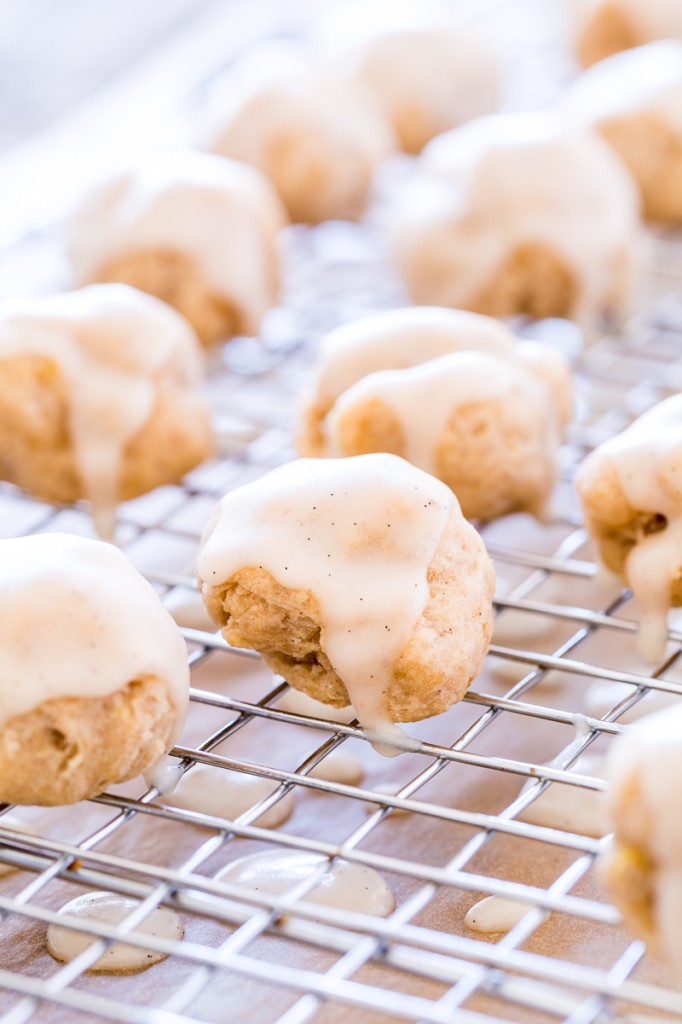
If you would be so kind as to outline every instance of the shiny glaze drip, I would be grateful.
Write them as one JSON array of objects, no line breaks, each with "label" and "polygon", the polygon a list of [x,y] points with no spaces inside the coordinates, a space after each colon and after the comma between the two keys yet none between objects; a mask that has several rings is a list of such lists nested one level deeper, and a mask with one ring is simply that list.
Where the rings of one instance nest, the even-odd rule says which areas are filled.
[{"label": "shiny glaze drip", "polygon": [[[170,796],[165,797],[164,802],[173,806],[233,821],[273,792],[278,786],[271,780],[225,770],[219,767],[198,764],[187,772]],[[293,813],[295,802],[294,792],[289,792],[251,822],[262,828],[276,828],[285,822]]]}]

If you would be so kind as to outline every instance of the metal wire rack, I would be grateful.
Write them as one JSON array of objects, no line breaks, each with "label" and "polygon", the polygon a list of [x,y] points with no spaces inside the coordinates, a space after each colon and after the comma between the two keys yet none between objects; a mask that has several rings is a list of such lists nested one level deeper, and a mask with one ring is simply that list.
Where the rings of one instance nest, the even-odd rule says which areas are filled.
[{"label": "metal wire rack", "polygon": [[[673,628],[667,660],[652,672],[637,661],[633,644],[636,616],[629,593],[599,578],[572,494],[571,479],[583,454],[655,402],[680,389],[678,354],[682,337],[682,239],[661,235],[655,242],[644,308],[622,331],[601,336],[577,359],[578,417],[565,447],[555,510],[547,524],[513,516],[482,529],[498,572],[498,631],[483,673],[460,705],[437,719],[408,728],[419,748],[389,762],[370,750],[357,724],[289,710],[287,684],[271,676],[249,652],[229,650],[218,634],[185,627],[193,685],[188,727],[173,754],[184,772],[201,763],[270,780],[273,791],[234,821],[172,807],[135,782],[75,808],[22,812],[38,835],[9,830],[0,818],[0,861],[21,870],[0,880],[0,1022],[104,1020],[140,1024],[240,1021],[286,1024],[347,1019],[369,1024],[396,1021],[527,1024],[672,1021],[682,1019],[682,996],[623,929],[599,882],[596,862],[608,840],[532,823],[527,812],[552,785],[599,792],[604,781],[575,762],[586,749],[604,750],[640,702],[682,699],[680,632]],[[117,542],[167,601],[194,592],[193,565],[199,534],[213,503],[222,493],[292,456],[290,437],[292,406],[318,336],[335,322],[401,301],[370,234],[358,226],[330,225],[289,235],[287,305],[271,318],[262,343],[234,342],[213,364],[209,387],[221,433],[222,455],[189,474],[183,485],[166,487],[122,507]],[[316,879],[284,897],[273,898],[215,881],[216,871],[245,852],[272,847],[310,851],[376,868],[391,882],[398,908],[386,919],[312,905],[303,898]],[[66,899],[87,888],[109,889],[140,901],[120,926],[82,925],[98,940],[70,964],[58,965],[44,951],[44,931]],[[9,536],[47,530],[90,532],[86,510],[50,507],[0,484],[0,535]],[[510,896],[528,905],[523,918],[504,936],[478,938],[463,924],[466,909],[486,895]],[[110,942],[122,939],[168,956],[141,976],[104,977],[86,973]],[[361,786],[325,781],[309,772],[339,749],[358,752],[366,772]],[[161,903],[181,911],[186,935],[177,942],[136,935],[135,928]],[[290,793],[297,795],[294,815],[276,830],[258,826],[259,817]],[[601,707],[585,714],[594,682],[608,689]],[[50,243],[42,237],[21,241],[22,253]],[[565,327],[544,325],[549,341]]]}]

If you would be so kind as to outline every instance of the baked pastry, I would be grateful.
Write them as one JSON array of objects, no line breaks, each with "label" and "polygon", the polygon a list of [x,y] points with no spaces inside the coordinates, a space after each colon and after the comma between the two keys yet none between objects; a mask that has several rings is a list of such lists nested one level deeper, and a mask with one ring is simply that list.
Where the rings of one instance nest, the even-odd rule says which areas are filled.
[{"label": "baked pastry", "polygon": [[660,39],[673,38],[682,40],[682,10],[678,0],[582,0],[577,9],[576,37],[575,46],[578,58],[583,67],[587,67],[615,53]]},{"label": "baked pastry", "polygon": [[396,263],[415,302],[463,308],[495,316],[525,314],[539,318],[555,316],[586,320],[603,314],[616,315],[628,308],[634,283],[640,234],[639,201],[634,183],[615,155],[596,133],[567,125],[555,115],[520,113],[479,118],[430,142],[417,162],[414,178],[397,191],[387,210]]},{"label": "baked pastry", "polygon": [[643,658],[655,662],[663,657],[667,639],[667,614],[670,607],[682,605],[682,404],[682,395],[675,395],[649,410],[624,431],[590,453],[579,468],[575,483],[582,503],[586,526],[596,545],[602,562],[630,587],[641,608],[638,648]]},{"label": "baked pastry", "polygon": [[203,343],[210,345],[235,335],[257,335],[262,317],[276,303],[280,284],[276,239],[287,218],[268,181],[256,169],[200,152],[180,152],[147,156],[132,169],[112,176],[89,194],[74,213],[69,224],[69,249],[77,284],[122,281],[167,301],[188,319]]},{"label": "baked pastry", "polygon": [[111,785],[130,779],[150,768],[172,746],[182,725],[189,696],[189,675],[185,645],[180,632],[151,587],[112,544],[57,534],[0,540],[0,654],[3,684],[0,693],[0,802],[57,806],[92,797]]},{"label": "baked pastry", "polygon": [[113,535],[116,503],[178,479],[211,453],[212,435],[208,408],[201,394],[202,357],[197,341],[187,322],[167,305],[125,285],[100,285],[18,304],[0,316],[0,476],[49,501],[70,502],[86,497],[91,503],[96,526],[102,537]]},{"label": "baked pastry", "polygon": [[238,69],[227,78],[223,90],[214,89],[208,146],[216,153],[253,165],[265,174],[276,190],[292,221],[313,224],[332,219],[354,219],[363,212],[374,173],[378,163],[395,148],[395,139],[387,117],[374,93],[360,81],[339,70],[300,65],[296,70],[288,69],[263,80]]},{"label": "baked pastry", "polygon": [[682,759],[682,707],[655,713],[639,720],[614,742],[607,759],[607,804],[615,833],[613,845],[605,860],[605,877],[613,899],[631,930],[646,943],[652,953],[667,963],[678,981],[682,981],[682,941],[680,935],[680,921],[682,917],[682,838],[678,813]]},{"label": "baked pastry", "polygon": [[518,341],[507,327],[495,320],[472,313],[428,307],[413,307],[373,315],[333,330],[323,342],[313,385],[301,407],[298,448],[303,456],[349,456],[384,450],[400,456],[443,480],[455,492],[466,517],[488,519],[521,509],[541,513],[555,481],[557,449],[571,412],[572,396],[571,371],[565,359],[544,345]]},{"label": "baked pastry", "polygon": [[260,479],[228,493],[219,504],[204,534],[197,565],[202,591],[209,610],[229,643],[261,651],[268,664],[294,687],[327,704],[342,706],[352,703],[364,728],[375,738],[390,743],[395,722],[415,721],[444,711],[463,696],[481,666],[492,632],[491,600],[495,577],[481,538],[461,514],[456,498],[441,482],[393,455],[376,454],[341,460],[298,460],[280,467]]},{"label": "baked pastry", "polygon": [[359,77],[377,93],[390,119],[401,149],[415,155],[434,137],[475,117],[495,111],[500,104],[500,86],[497,62],[489,48],[473,34],[457,29],[441,28],[395,31],[375,35],[350,55]]},{"label": "baked pastry", "polygon": [[682,53],[682,39],[655,42],[608,58],[580,76],[568,92],[564,109],[569,116],[580,122],[597,128],[623,161],[639,185],[645,216],[652,219],[678,223],[682,222]]}]

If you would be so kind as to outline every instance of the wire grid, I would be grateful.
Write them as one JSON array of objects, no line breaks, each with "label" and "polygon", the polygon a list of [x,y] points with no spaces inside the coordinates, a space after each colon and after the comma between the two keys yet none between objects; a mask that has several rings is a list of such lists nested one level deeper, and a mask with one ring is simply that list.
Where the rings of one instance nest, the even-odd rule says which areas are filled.
[{"label": "wire grid", "polygon": [[[595,860],[608,841],[532,823],[526,813],[549,788],[561,782],[576,791],[600,791],[602,779],[575,761],[586,749],[604,747],[638,703],[682,696],[678,630],[672,629],[668,659],[653,672],[635,661],[632,644],[636,617],[628,591],[601,585],[569,485],[584,453],[680,386],[677,358],[682,330],[682,240],[662,235],[656,242],[645,309],[622,332],[600,337],[578,361],[579,415],[565,447],[556,510],[547,525],[514,516],[482,530],[500,578],[496,604],[500,625],[486,668],[460,706],[437,720],[408,728],[420,749],[384,764],[368,748],[357,725],[287,709],[288,685],[269,676],[248,652],[229,651],[219,635],[184,627],[193,679],[189,736],[173,751],[183,772],[199,762],[272,781],[272,792],[233,822],[172,807],[138,785],[119,788],[85,804],[34,816],[37,837],[0,827],[0,861],[23,870],[0,881],[0,1022],[61,1021],[175,1022],[241,1020],[252,1022],[364,1021],[566,1022],[678,1020],[682,1015],[682,997],[647,961],[642,944],[629,940],[595,879]],[[330,225],[289,232],[287,305],[270,317],[263,343],[233,342],[214,360],[209,383],[223,454],[190,474],[182,487],[166,487],[122,507],[117,540],[166,600],[194,591],[192,564],[202,524],[219,495],[293,456],[290,437],[291,409],[320,334],[337,323],[404,300],[371,236],[356,226]],[[218,869],[245,852],[274,847],[309,851],[373,867],[391,880],[398,908],[385,920],[302,902],[315,877],[285,898],[241,891],[213,879]],[[62,902],[86,888],[107,889],[141,901],[120,926],[87,925],[96,943],[68,965],[57,965],[44,952],[44,932]],[[46,506],[0,484],[0,534],[10,536],[47,530],[89,533],[86,510]],[[463,923],[464,911],[484,895],[510,896],[527,904],[527,913],[505,937],[477,938]],[[86,973],[109,943],[122,938],[169,957],[136,978],[96,977]],[[53,279],[53,237],[44,232],[24,239],[3,255],[3,276]],[[335,751],[359,750],[367,773],[361,786],[330,782],[308,774]],[[181,942],[134,936],[135,927],[161,903],[181,911],[187,934]],[[257,826],[260,815],[291,793],[297,794],[296,814],[276,831]],[[593,681],[607,685],[613,697],[594,717],[584,715],[586,689]],[[540,330],[550,341],[566,330],[557,323]],[[374,786],[387,779],[398,783],[395,796]]]},{"label": "wire grid", "polygon": [[[633,638],[635,622],[627,617],[630,594],[616,590],[607,603],[564,601],[555,589],[579,584],[594,593],[596,569],[569,494],[574,469],[585,451],[675,389],[682,314],[682,242],[665,237],[656,244],[660,270],[650,276],[658,297],[621,333],[600,338],[578,361],[580,417],[565,448],[558,510],[544,526],[517,516],[482,529],[503,581],[497,613],[547,619],[536,645],[494,643],[490,660],[518,676],[504,692],[484,674],[460,706],[439,720],[435,741],[420,723],[409,730],[422,740],[396,795],[308,776],[311,769],[341,747],[367,748],[359,726],[279,709],[287,684],[262,672],[245,697],[231,694],[230,677],[254,662],[249,652],[229,650],[219,635],[185,627],[193,680],[192,707],[208,715],[199,738],[172,751],[184,771],[199,762],[272,780],[272,792],[233,822],[164,805],[153,790],[105,794],[90,803],[106,814],[86,837],[70,840],[52,826],[34,837],[0,827],[0,859],[25,871],[0,884],[0,906],[6,930],[13,920],[39,931],[56,918],[56,905],[45,899],[57,881],[127,894],[141,901],[121,926],[88,925],[98,941],[71,963],[33,970],[0,968],[0,1005],[4,1024],[43,1019],[100,1019],[127,1022],[262,1019],[292,1024],[352,1012],[358,1020],[459,1021],[474,1024],[504,1020],[591,1021],[630,1020],[629,1011],[681,1015],[682,997],[665,982],[637,978],[644,947],[623,938],[618,915],[601,894],[582,890],[606,841],[522,821],[523,813],[553,783],[595,791],[604,787],[597,775],[567,770],[592,743],[621,731],[620,717],[654,691],[680,697],[682,685],[673,678],[682,635],[674,631],[666,663],[649,674],[582,654],[590,643],[616,637],[619,651]],[[290,305],[272,319],[263,346],[237,341],[212,368],[211,388],[225,454],[191,473],[182,487],[167,487],[121,507],[119,544],[164,595],[193,590],[192,560],[207,511],[220,494],[289,457],[291,408],[318,334],[333,322],[399,299],[362,228],[329,224],[321,229],[293,231],[289,239]],[[322,870],[286,898],[242,891],[213,879],[214,871],[243,851],[274,846],[365,864],[408,885],[393,914],[384,920],[302,902]],[[470,905],[483,895],[510,896],[527,903],[527,914],[496,942],[474,937],[455,914],[443,928],[429,925],[429,908],[446,893],[459,893]],[[163,984],[139,1003],[134,986],[117,993],[118,979],[85,975],[108,943],[120,938],[170,956],[141,978],[163,970]],[[89,531],[86,511],[48,507],[3,484],[0,494],[0,524],[6,535],[47,530]],[[555,929],[581,930],[597,928],[621,937],[619,953],[606,965],[534,951],[533,940],[551,916]],[[190,926],[180,942],[135,936],[134,928],[160,903],[180,909],[186,922],[209,919],[215,926],[210,943],[192,939]],[[613,705],[599,717],[586,717],[578,694],[565,705],[542,686],[559,671],[568,680],[631,684],[631,692],[614,689]],[[232,739],[258,721],[298,752],[305,735],[306,755],[284,767],[270,762],[266,747],[249,746],[249,758],[229,752]],[[231,1018],[220,1000],[225,978],[266,986],[273,1008]],[[107,849],[143,820],[168,830],[182,855],[168,863],[156,860],[148,841],[139,857],[134,842]],[[485,849],[499,837],[528,845],[520,874],[491,874],[477,866]],[[521,756],[503,740],[521,729],[529,736],[548,725],[563,727],[549,764]],[[473,801],[428,798],[428,787],[445,771],[455,780],[472,767],[484,775]],[[324,801],[376,808],[357,816],[344,834],[306,827]],[[259,828],[259,816],[293,790],[304,809],[303,827]],[[434,821],[450,853],[436,863],[413,853],[414,839]],[[562,867],[547,884],[533,884],[531,867],[559,849]],[[495,791],[511,779],[517,782],[515,793],[492,812],[476,802],[484,790]],[[285,961],[258,946],[265,934],[296,941]],[[373,843],[399,809],[409,811],[385,842]],[[208,690],[196,681],[208,664],[224,684]],[[72,808],[61,813],[73,836],[80,833]],[[546,643],[557,624],[564,630],[560,644]],[[496,725],[495,743],[486,751],[480,743]],[[306,298],[312,292],[324,299],[313,313]],[[550,337],[562,324],[548,324]]]}]

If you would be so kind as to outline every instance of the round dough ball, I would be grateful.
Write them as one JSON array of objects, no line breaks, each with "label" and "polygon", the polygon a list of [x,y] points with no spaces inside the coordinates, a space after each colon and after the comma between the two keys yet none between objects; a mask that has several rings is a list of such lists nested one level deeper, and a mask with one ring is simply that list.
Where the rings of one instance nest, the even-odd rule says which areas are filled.
[{"label": "round dough ball", "polygon": [[224,496],[206,530],[198,560],[198,572],[207,606],[229,643],[261,650],[267,662],[296,688],[325,703],[342,706],[352,703],[364,728],[383,736],[395,721],[414,721],[442,712],[462,697],[480,668],[491,638],[494,575],[481,538],[462,516],[455,497],[442,483],[394,456],[375,454],[340,460],[300,460],[278,468],[264,477]]},{"label": "round dough ball", "polygon": [[332,219],[355,219],[363,212],[375,171],[380,161],[396,147],[392,129],[374,93],[360,81],[336,69],[294,63],[281,72],[261,77],[247,65],[228,75],[223,90],[214,89],[209,146],[214,152],[257,167],[272,183],[292,221],[313,224]]},{"label": "round dough ball", "polygon": [[682,40],[657,42],[609,57],[579,77],[566,96],[564,108],[569,117],[597,129],[625,164],[639,186],[645,216],[651,219],[682,224]]},{"label": "round dough ball", "polygon": [[397,265],[415,302],[461,308],[496,316],[523,314],[538,318],[559,316],[587,321],[606,315],[621,316],[628,310],[637,276],[640,243],[639,200],[633,181],[616,156],[596,133],[580,130],[549,114],[509,114],[476,119],[431,141],[418,160],[414,177],[394,194],[385,215]]},{"label": "round dough ball", "polygon": [[160,759],[176,739],[185,716],[189,693],[189,674],[184,639],[152,588],[133,568],[118,549],[105,543],[55,533],[0,541],[0,651],[3,685],[0,694],[0,802],[35,805],[67,804],[95,796],[108,787],[139,775]]},{"label": "round dough ball", "polygon": [[15,305],[0,317],[0,476],[47,500],[70,503],[85,497],[91,502],[96,526],[103,537],[114,534],[116,502],[132,498],[162,484],[174,482],[212,453],[212,432],[209,410],[201,392],[203,362],[197,340],[188,324],[170,306],[124,285],[100,285]]},{"label": "round dough ball", "polygon": [[466,517],[488,519],[518,510],[542,511],[555,481],[557,449],[572,406],[571,370],[565,360],[552,350],[533,342],[521,342],[501,323],[472,313],[434,308],[412,308],[373,315],[335,330],[323,340],[313,384],[301,407],[297,447],[304,456],[347,456],[383,451],[399,455],[444,481],[455,492]]},{"label": "round dough ball", "polygon": [[360,78],[376,92],[385,108],[402,150],[416,155],[434,137],[475,117],[495,111],[500,103],[499,71],[494,55],[482,41],[468,32],[442,27],[430,29],[394,31],[376,35],[350,56]]},{"label": "round dough ball", "polygon": [[257,335],[262,318],[277,301],[279,290],[279,261],[275,239],[286,223],[286,215],[267,179],[257,169],[205,153],[190,151],[148,155],[130,169],[113,175],[92,190],[73,214],[69,226],[69,250],[77,283],[123,282],[165,300],[187,318],[204,344],[211,345],[236,335]]}]

